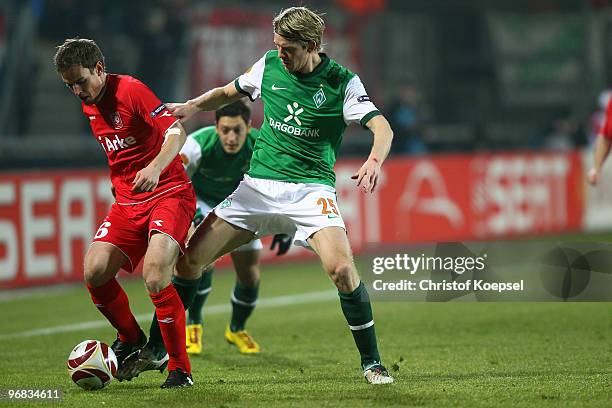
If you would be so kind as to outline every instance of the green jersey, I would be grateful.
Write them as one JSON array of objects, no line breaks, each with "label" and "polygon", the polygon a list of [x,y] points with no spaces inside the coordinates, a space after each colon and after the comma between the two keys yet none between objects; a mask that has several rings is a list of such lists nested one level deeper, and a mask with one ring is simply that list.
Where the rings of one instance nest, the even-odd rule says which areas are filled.
[{"label": "green jersey", "polygon": [[250,70],[236,79],[235,87],[253,100],[260,96],[264,105],[264,118],[254,150],[248,174],[252,177],[302,183],[318,183],[335,187],[335,175],[333,169],[346,125],[359,122],[363,126],[373,117],[380,114],[369,98],[358,76],[321,52],[321,63],[310,74],[290,73],[285,69],[276,50],[267,52]]},{"label": "green jersey", "polygon": [[187,172],[191,178],[197,197],[211,207],[216,206],[235,190],[249,167],[254,145],[259,133],[257,129],[251,128],[244,145],[239,152],[230,155],[224,151],[214,125],[197,130],[189,135],[180,153]]}]

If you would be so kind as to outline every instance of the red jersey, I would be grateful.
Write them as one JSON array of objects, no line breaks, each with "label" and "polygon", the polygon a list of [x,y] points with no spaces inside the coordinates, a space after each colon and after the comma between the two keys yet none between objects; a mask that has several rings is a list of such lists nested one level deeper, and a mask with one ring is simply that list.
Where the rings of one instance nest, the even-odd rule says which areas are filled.
[{"label": "red jersey", "polygon": [[117,204],[133,204],[143,202],[169,191],[179,189],[182,184],[190,183],[178,154],[159,176],[159,183],[153,192],[132,192],[133,181],[138,171],[146,167],[159,153],[164,142],[164,133],[177,120],[146,85],[133,77],[125,75],[107,74],[105,92],[99,103],[91,105],[82,104],[83,112],[88,119],[94,135],[106,152],[110,169],[112,183],[115,188]]},{"label": "red jersey", "polygon": [[607,107],[601,124],[597,129],[599,134],[601,134],[608,139],[612,139],[612,97],[608,102]]}]

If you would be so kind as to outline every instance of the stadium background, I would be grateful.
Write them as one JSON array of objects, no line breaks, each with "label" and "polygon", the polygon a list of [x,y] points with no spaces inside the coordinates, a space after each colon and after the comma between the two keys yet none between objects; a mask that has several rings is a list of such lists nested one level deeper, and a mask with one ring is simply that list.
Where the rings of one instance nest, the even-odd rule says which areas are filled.
[{"label": "stadium background", "polygon": [[[340,200],[352,243],[357,253],[367,246],[458,240],[480,240],[612,228],[612,189],[604,183],[597,191],[586,187],[584,174],[590,163],[590,144],[602,116],[600,105],[612,76],[612,16],[605,1],[383,1],[337,1],[333,2],[313,1],[310,5],[327,13],[326,52],[360,74],[373,100],[392,123],[395,133],[392,155],[383,168],[383,181],[377,194],[367,198],[354,189],[349,177],[367,153],[372,140],[369,132],[352,126],[346,133],[337,168]],[[95,38],[104,50],[110,72],[130,73],[146,82],[164,101],[180,101],[235,78],[271,46],[270,19],[284,4],[268,1],[229,4],[183,0],[83,3],[72,0],[52,1],[5,1],[0,8],[0,281],[1,288],[80,279],[83,252],[111,201],[104,157],[83,116],[78,102],[61,84],[51,64],[55,48],[66,37],[78,36]],[[212,122],[212,114],[203,114],[188,124],[188,131]],[[266,260],[291,262],[309,254],[296,249],[287,258],[275,260],[266,252]],[[259,127],[262,117],[261,103],[255,102],[253,124]]]},{"label": "stadium background", "polygon": [[[586,186],[585,175],[591,163],[591,147],[612,80],[612,9],[606,0],[372,0],[310,1],[300,3],[326,13],[325,52],[359,73],[370,95],[396,131],[391,155],[384,167],[378,193],[365,197],[349,179],[368,153],[372,135],[356,127],[347,129],[336,170],[340,206],[356,256],[417,243],[562,237],[602,240],[612,228],[612,166],[606,166],[603,183],[597,190]],[[232,80],[272,46],[271,19],[281,8],[297,3],[259,0],[230,2],[184,0],[83,2],[75,0],[0,1],[0,293],[2,361],[6,364],[0,378],[0,387],[58,383],[65,353],[84,336],[111,339],[113,334],[100,319],[81,286],[53,285],[81,281],[83,253],[112,200],[104,154],[91,134],[77,100],[65,89],[52,66],[54,47],[70,36],[94,38],[104,50],[109,72],[129,73],[143,80],[165,101],[180,101]],[[392,397],[342,385],[334,391],[324,384],[315,392],[300,382],[304,372],[318,372],[314,385],[326,377],[320,368],[348,383],[360,373],[340,374],[339,364],[354,357],[341,317],[327,314],[338,306],[313,304],[305,311],[289,305],[282,314],[263,308],[253,316],[253,326],[267,349],[274,374],[263,370],[259,362],[206,355],[207,385],[221,394],[209,393],[206,402],[225,406],[226,402],[257,404],[283,394],[284,405],[299,405],[314,398],[323,406],[343,402],[426,405],[502,405],[568,402],[580,405],[591,397],[597,406],[610,400],[610,304],[582,306],[496,305],[485,308],[477,304],[453,306],[377,303],[374,310],[380,315],[383,353],[401,380],[403,363],[420,373],[398,385]],[[267,295],[280,297],[276,304],[300,304],[305,298],[335,300],[331,287],[306,250],[295,248],[282,258],[264,249],[263,306]],[[313,332],[305,347],[346,340],[329,367],[314,350],[300,348],[274,337],[279,329],[275,322],[298,339],[304,324]],[[212,296],[211,323],[224,322],[232,274],[221,272],[215,284],[224,294]],[[151,308],[137,279],[125,282],[139,319],[145,322]],[[237,386],[227,368],[245,365],[259,378],[260,392],[253,396],[246,384]],[[294,375],[283,371],[292,351],[311,362]],[[453,354],[445,340],[463,345],[476,359]],[[187,125],[188,131],[211,122],[212,116],[204,113]],[[33,365],[25,370],[20,363],[31,356],[21,350],[38,350]],[[263,117],[260,102],[253,103],[255,127]],[[162,395],[152,394],[148,403],[166,401]],[[135,389],[115,387],[122,398]],[[59,385],[70,391],[67,376]],[[525,348],[520,354],[513,346],[518,342]],[[210,348],[224,354],[221,346],[212,344]],[[55,357],[41,358],[43,349]],[[483,358],[481,346],[490,348]],[[327,346],[323,354],[337,352]]]}]

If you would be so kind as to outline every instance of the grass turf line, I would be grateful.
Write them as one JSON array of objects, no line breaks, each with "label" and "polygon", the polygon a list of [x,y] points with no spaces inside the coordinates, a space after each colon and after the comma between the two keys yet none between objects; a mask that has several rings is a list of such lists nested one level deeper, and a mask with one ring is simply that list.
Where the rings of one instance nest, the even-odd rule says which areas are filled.
[{"label": "grass turf line", "polygon": [[[357,353],[337,300],[323,300],[308,304],[256,309],[247,327],[264,348],[263,354],[243,357],[225,343],[222,333],[230,315],[205,315],[205,352],[191,359],[196,387],[184,390],[162,390],[158,388],[165,376],[150,371],[131,382],[114,382],[101,392],[84,392],[72,383],[65,370],[66,358],[72,347],[85,338],[95,338],[111,343],[115,333],[109,328],[0,341],[0,388],[61,388],[65,395],[60,406],[176,406],[200,404],[213,407],[300,406],[551,406],[610,406],[612,384],[612,306],[608,303],[374,303],[374,311],[382,358],[397,380],[392,386],[372,387],[363,382]],[[0,304],[0,333],[100,319],[83,287],[30,300],[22,299]],[[262,298],[324,290],[333,288],[317,264],[264,267],[261,290]],[[213,289],[207,304],[216,305],[228,303],[233,280],[232,273],[217,273],[213,279]],[[140,280],[124,281],[135,314],[153,311]]]}]

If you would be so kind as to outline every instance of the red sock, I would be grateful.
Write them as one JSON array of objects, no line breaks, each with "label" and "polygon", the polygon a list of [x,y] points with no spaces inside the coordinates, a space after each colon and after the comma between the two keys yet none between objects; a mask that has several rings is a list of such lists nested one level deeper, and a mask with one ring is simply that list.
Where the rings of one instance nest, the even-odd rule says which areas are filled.
[{"label": "red sock", "polygon": [[94,304],[98,309],[118,331],[120,340],[126,342],[133,343],[137,343],[140,337],[140,328],[130,309],[128,299],[126,294],[115,278],[101,286],[97,287],[87,286]]},{"label": "red sock", "polygon": [[172,371],[180,368],[187,373],[191,373],[190,363],[186,352],[185,313],[183,304],[174,286],[171,284],[156,294],[149,293],[155,307],[156,313],[164,344],[169,355],[168,371]]}]

